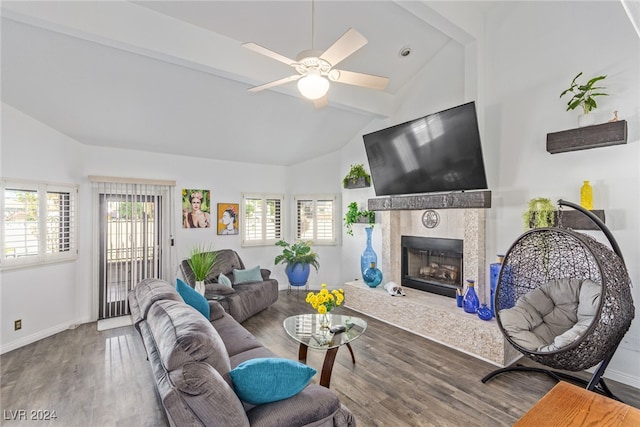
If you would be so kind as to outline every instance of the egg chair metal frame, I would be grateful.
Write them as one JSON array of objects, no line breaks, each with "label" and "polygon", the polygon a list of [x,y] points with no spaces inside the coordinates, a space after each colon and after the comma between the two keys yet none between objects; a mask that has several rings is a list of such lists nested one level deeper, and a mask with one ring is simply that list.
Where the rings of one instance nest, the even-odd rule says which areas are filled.
[{"label": "egg chair metal frame", "polygon": [[[578,205],[559,199],[558,226],[530,230],[521,235],[511,246],[505,255],[499,275],[495,293],[496,320],[501,331],[509,343],[523,355],[551,369],[531,367],[518,364],[495,370],[482,379],[483,384],[500,374],[515,371],[536,372],[545,374],[557,380],[564,380],[578,384],[588,389],[618,400],[605,383],[603,375],[615,352],[629,328],[635,313],[631,292],[631,282],[619,246],[610,231],[596,215]],[[552,351],[539,351],[525,348],[513,340],[506,332],[500,318],[500,310],[511,308],[520,297],[552,280],[565,278],[589,279],[601,285],[600,301],[595,317],[585,332],[569,345]],[[589,217],[605,235],[611,248],[597,241],[593,237],[562,227],[562,209],[563,205],[572,208]],[[589,380],[552,369],[575,372],[588,369],[597,366]]]}]

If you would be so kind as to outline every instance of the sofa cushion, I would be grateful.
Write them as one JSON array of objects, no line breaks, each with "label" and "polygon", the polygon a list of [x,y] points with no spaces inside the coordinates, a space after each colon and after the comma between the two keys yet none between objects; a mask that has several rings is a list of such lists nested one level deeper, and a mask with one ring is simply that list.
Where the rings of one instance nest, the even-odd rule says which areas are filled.
[{"label": "sofa cushion", "polygon": [[242,404],[231,387],[214,368],[204,363],[196,362],[186,364],[180,368],[171,372],[170,377],[171,381],[181,393],[181,397],[196,415],[206,425],[210,425],[230,427],[242,427],[249,426],[249,422]]},{"label": "sofa cushion", "polygon": [[139,311],[139,318],[133,320],[136,324],[141,319],[146,319],[149,309],[156,301],[165,300],[182,301],[182,299],[178,292],[164,281],[156,278],[147,278],[138,283],[138,284],[133,290],[134,293],[137,300],[137,307]]},{"label": "sofa cushion", "polygon": [[554,351],[571,343],[578,339],[591,323],[594,317],[600,302],[600,286],[590,280],[564,279],[554,279],[522,296],[513,308],[501,310],[499,314],[502,325],[508,336],[519,345],[529,350],[546,351]]},{"label": "sofa cushion", "polygon": [[176,284],[176,288],[178,292],[186,304],[187,304],[199,311],[207,320],[210,319],[210,308],[208,303],[205,297],[178,278]]},{"label": "sofa cushion", "polygon": [[356,422],[352,415],[340,402],[336,394],[329,389],[315,384],[310,384],[299,393],[288,399],[256,406],[246,412],[252,427],[287,426],[329,426],[336,427],[355,426]]},{"label": "sofa cushion", "polygon": [[232,284],[231,279],[228,278],[224,273],[220,273],[220,274],[217,279],[219,284],[222,285],[232,288]]},{"label": "sofa cushion", "polygon": [[205,298],[209,299],[213,299],[220,295],[229,295],[235,293],[235,289],[230,286],[228,286],[218,283],[206,283],[205,286]]},{"label": "sofa cushion", "polygon": [[257,405],[273,402],[291,397],[303,390],[316,373],[315,369],[296,361],[282,358],[257,358],[242,363],[229,372],[236,393],[242,401]]},{"label": "sofa cushion", "polygon": [[260,271],[260,266],[257,266],[250,269],[246,269],[242,270],[235,269],[233,270],[234,280],[234,284],[238,284],[254,282],[259,282],[264,281]]},{"label": "sofa cushion", "polygon": [[170,301],[160,301],[151,307],[148,314],[148,322],[162,363],[167,371],[171,371],[189,362],[206,362],[223,375],[230,370],[230,362],[224,343],[212,325],[196,310],[182,302]]}]

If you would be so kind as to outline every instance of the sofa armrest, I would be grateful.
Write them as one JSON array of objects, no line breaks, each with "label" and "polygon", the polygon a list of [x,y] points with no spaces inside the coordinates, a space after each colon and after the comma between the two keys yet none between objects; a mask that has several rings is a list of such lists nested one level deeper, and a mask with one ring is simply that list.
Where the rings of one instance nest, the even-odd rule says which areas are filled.
[{"label": "sofa armrest", "polygon": [[267,269],[260,269],[260,272],[262,277],[265,281],[270,279],[270,277],[271,271]]},{"label": "sofa armrest", "polygon": [[209,305],[210,309],[210,316],[209,320],[212,321],[217,320],[223,317],[226,313],[224,309],[221,304],[217,301],[212,300],[208,300]]},{"label": "sofa armrest", "polygon": [[327,425],[343,427],[355,427],[355,421],[349,411],[342,406],[336,394],[331,390],[315,384],[310,384],[298,394],[287,399],[256,406],[246,412],[251,425],[268,425],[276,413],[280,425],[295,425],[299,426],[314,425]]}]

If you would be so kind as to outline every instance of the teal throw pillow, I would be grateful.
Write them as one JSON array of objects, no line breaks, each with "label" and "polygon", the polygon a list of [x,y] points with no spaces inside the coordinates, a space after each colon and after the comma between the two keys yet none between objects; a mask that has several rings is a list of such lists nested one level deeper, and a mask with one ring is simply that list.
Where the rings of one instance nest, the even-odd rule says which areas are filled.
[{"label": "teal throw pillow", "polygon": [[222,273],[221,272],[217,280],[219,284],[224,285],[230,287],[232,287],[232,283],[231,281],[227,276]]},{"label": "teal throw pillow", "polygon": [[234,283],[238,284],[250,282],[264,281],[260,272],[260,266],[257,266],[250,269],[241,270],[233,269],[234,279]]},{"label": "teal throw pillow", "polygon": [[181,296],[185,303],[191,306],[203,314],[208,321],[210,318],[210,309],[208,301],[202,295],[185,283],[185,282],[178,278],[176,285],[176,289]]},{"label": "teal throw pillow", "polygon": [[241,363],[234,369],[229,372],[236,393],[242,401],[255,405],[278,401],[291,397],[303,390],[317,371],[310,367],[297,361],[281,358],[256,358]]}]

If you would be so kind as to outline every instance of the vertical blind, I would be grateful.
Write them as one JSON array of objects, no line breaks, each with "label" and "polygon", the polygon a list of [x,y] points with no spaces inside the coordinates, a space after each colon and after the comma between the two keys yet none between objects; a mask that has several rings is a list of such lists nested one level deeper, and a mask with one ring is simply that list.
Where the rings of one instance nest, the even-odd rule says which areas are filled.
[{"label": "vertical blind", "polygon": [[125,182],[119,179],[102,179],[91,176],[93,189],[95,218],[94,223],[94,241],[96,246],[94,263],[98,288],[100,292],[99,315],[101,319],[129,314],[127,294],[138,282],[146,278],[155,277],[171,281],[173,272],[172,264],[171,241],[174,227],[173,214],[173,201],[174,185],[160,184],[153,182]]}]

